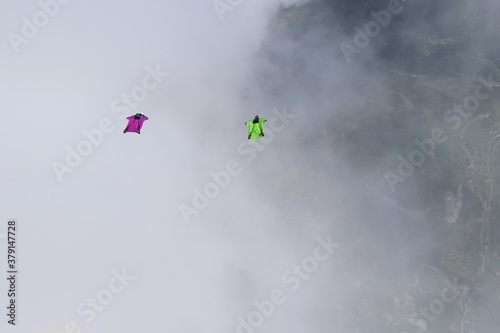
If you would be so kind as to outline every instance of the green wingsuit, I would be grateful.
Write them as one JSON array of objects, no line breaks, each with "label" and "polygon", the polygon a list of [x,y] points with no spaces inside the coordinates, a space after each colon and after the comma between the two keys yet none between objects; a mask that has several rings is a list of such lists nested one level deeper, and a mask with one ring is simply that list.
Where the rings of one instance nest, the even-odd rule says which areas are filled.
[{"label": "green wingsuit", "polygon": [[264,136],[264,123],[268,120],[263,118],[258,118],[258,116],[256,116],[254,120],[247,121],[245,124],[249,126],[248,133],[248,139],[258,139]]}]

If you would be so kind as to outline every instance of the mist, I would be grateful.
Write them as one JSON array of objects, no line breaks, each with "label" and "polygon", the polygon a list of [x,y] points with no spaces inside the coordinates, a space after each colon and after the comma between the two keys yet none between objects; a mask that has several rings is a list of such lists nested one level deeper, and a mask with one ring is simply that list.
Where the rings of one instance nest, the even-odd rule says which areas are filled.
[{"label": "mist", "polygon": [[[500,326],[497,164],[499,53],[497,16],[500,6],[494,1],[319,1],[126,1],[90,2],[47,0],[0,4],[2,96],[0,107],[6,121],[0,144],[2,156],[0,248],[8,253],[8,226],[15,220],[16,296],[6,296],[11,282],[1,282],[3,304],[15,303],[15,311],[4,307],[6,331],[49,333],[167,331],[220,333],[289,332],[496,332]],[[265,120],[265,137],[249,141],[246,123],[257,115]],[[142,111],[149,118],[139,133],[122,133],[129,116]],[[5,259],[1,265],[7,277],[11,276]]]}]

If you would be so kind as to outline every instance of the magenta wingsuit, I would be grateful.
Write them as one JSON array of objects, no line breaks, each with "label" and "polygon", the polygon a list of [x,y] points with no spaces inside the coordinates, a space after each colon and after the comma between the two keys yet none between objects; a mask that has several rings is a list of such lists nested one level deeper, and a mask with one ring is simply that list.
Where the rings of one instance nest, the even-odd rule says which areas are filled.
[{"label": "magenta wingsuit", "polygon": [[149,120],[147,119],[149,118],[142,114],[140,116],[136,115],[130,116],[126,118],[129,121],[127,126],[123,132],[125,133],[128,132],[135,132],[139,134],[145,120]]}]

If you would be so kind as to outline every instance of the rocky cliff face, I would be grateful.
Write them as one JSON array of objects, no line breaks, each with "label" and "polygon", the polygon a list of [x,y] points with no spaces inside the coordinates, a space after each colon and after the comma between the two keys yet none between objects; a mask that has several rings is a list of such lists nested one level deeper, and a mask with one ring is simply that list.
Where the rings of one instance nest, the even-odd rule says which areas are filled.
[{"label": "rocky cliff face", "polygon": [[269,27],[270,35],[259,51],[255,65],[255,75],[250,94],[260,99],[263,105],[287,105],[300,115],[301,126],[288,143],[302,148],[301,156],[289,156],[278,150],[268,163],[275,165],[277,179],[270,200],[302,218],[305,228],[314,234],[328,228],[351,243],[345,247],[347,261],[338,265],[334,271],[345,278],[345,288],[351,292],[343,304],[340,294],[323,305],[341,316],[334,324],[338,332],[408,332],[417,331],[440,332],[496,332],[500,327],[500,148],[500,71],[500,3],[493,1],[439,0],[374,1],[348,0],[327,1],[322,0],[300,7],[283,8]]}]

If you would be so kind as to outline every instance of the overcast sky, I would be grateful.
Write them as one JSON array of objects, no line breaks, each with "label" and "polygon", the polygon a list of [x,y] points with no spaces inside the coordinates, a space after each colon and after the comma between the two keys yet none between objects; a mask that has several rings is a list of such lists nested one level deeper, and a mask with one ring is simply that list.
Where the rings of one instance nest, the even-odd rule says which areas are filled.
[{"label": "overcast sky", "polygon": [[[133,332],[146,331],[211,332],[236,331],[238,316],[247,317],[254,308],[253,301],[268,298],[271,290],[282,287],[281,276],[287,267],[314,253],[315,244],[299,251],[284,237],[276,239],[264,229],[272,214],[264,209],[258,191],[251,189],[250,168],[259,166],[260,162],[246,162],[251,155],[238,152],[239,144],[247,145],[245,122],[257,114],[270,120],[274,117],[273,108],[283,109],[287,105],[242,105],[241,95],[251,60],[264,38],[267,23],[281,1],[243,1],[218,14],[211,1],[125,1],[91,2],[71,1],[66,4],[48,1],[45,15],[37,1],[0,2],[1,53],[2,57],[0,87],[3,91],[0,108],[9,121],[2,132],[1,221],[4,234],[8,218],[18,220],[18,287],[16,328],[6,324],[3,305],[1,326],[11,332],[54,332],[71,331],[73,322],[84,332]],[[202,189],[211,179],[209,173],[224,170],[233,159],[232,167],[239,172],[212,202],[187,224],[179,209],[181,203],[193,206],[194,188]],[[127,116],[143,111],[148,117],[141,134],[123,133]],[[124,273],[134,278],[108,302],[110,283],[118,291],[120,283],[113,284],[115,274]],[[127,110],[121,95],[130,95],[134,90],[140,100]],[[93,316],[88,298],[99,298],[106,303],[102,309],[98,300]],[[284,318],[270,318],[267,330]],[[264,176],[259,191],[272,179]],[[6,302],[4,281],[2,285],[2,304]],[[81,150],[88,156],[74,157]],[[150,90],[139,89],[146,82]],[[265,160],[265,150],[257,158]],[[285,126],[276,121],[277,129]]]},{"label": "overcast sky", "polygon": [[[294,49],[284,37],[283,44],[268,45],[270,22],[280,5],[300,5],[308,1],[290,0],[214,1],[210,0],[120,1],[0,1],[0,44],[0,109],[5,121],[0,137],[2,155],[0,183],[0,235],[6,233],[9,219],[17,220],[17,277],[16,326],[9,325],[2,309],[1,332],[61,333],[114,332],[252,333],[257,332],[361,332],[359,318],[348,309],[363,303],[376,316],[382,300],[377,290],[390,294],[396,287],[387,276],[398,274],[409,282],[416,260],[434,251],[442,228],[421,232],[422,214],[431,200],[413,178],[397,193],[411,203],[413,215],[391,198],[376,185],[367,189],[364,179],[384,181],[376,166],[352,175],[342,153],[327,155],[331,138],[326,133],[328,115],[358,102],[363,93],[350,88],[364,80],[376,87],[384,69],[356,69],[348,66],[339,46],[342,41],[352,42],[352,35],[333,23],[329,34],[320,29],[306,39],[310,43],[304,51]],[[273,64],[256,61],[261,45],[308,63],[307,69],[323,86],[303,86],[313,103],[275,93],[258,77]],[[267,119],[265,139],[248,141],[245,122],[257,115]],[[122,133],[128,116],[141,111],[149,118],[140,133]],[[325,151],[309,151],[295,142],[310,133]],[[2,277],[1,304],[7,304],[7,282]],[[391,263],[402,261],[402,271],[393,273]],[[388,129],[375,126],[369,130],[379,134]],[[363,57],[373,56],[369,47],[361,52]],[[393,257],[395,247],[403,249],[399,257]],[[287,82],[286,89],[305,82]],[[6,262],[2,258],[2,276],[6,275]],[[1,251],[5,251],[5,239],[1,239]],[[372,91],[371,96],[386,96]],[[443,220],[442,211],[434,214]]]}]

